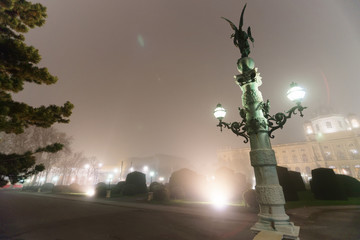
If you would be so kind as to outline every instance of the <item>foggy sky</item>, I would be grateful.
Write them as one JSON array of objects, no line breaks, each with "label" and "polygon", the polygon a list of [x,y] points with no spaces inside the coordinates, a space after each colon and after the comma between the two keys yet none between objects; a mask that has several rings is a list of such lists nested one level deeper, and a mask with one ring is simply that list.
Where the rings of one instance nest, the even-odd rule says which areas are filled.
[{"label": "foggy sky", "polygon": [[[26,85],[24,91],[16,95],[16,99],[38,106],[42,104],[61,104],[68,100],[76,105],[70,123],[56,127],[74,137],[73,149],[98,158],[103,163],[113,163],[131,157],[139,157],[161,153],[184,157],[199,166],[207,166],[216,160],[216,150],[223,146],[245,147],[241,139],[228,130],[222,132],[216,127],[217,121],[212,114],[217,103],[221,102],[228,112],[225,122],[239,121],[237,107],[241,106],[241,90],[234,82],[233,76],[237,74],[236,63],[240,55],[230,39],[232,31],[229,25],[219,17],[224,16],[237,24],[245,1],[231,0],[69,0],[44,0],[40,3],[47,6],[48,17],[45,26],[31,30],[25,36],[28,43],[38,48],[43,58],[41,65],[47,67],[52,74],[59,77],[58,83],[51,86]],[[270,99],[272,114],[290,109],[292,105],[286,98],[286,92],[292,80],[307,89],[307,95],[303,105],[309,106],[303,119],[298,116],[288,121],[283,130],[275,131],[274,144],[304,140],[302,122],[313,117],[312,112],[320,106],[329,104],[339,113],[359,113],[360,23],[360,1],[317,0],[311,1],[267,1],[253,0],[248,2],[244,20],[244,27],[251,26],[255,44],[250,53],[263,79],[262,91],[264,100]],[[322,73],[326,77],[330,91],[328,93]]]}]

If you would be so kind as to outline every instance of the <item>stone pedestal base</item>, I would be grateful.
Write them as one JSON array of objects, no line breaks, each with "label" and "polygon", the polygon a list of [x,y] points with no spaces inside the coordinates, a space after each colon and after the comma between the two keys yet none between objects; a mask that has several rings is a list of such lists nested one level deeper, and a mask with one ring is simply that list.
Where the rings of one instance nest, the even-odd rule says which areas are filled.
[{"label": "stone pedestal base", "polygon": [[275,222],[257,222],[251,229],[251,230],[256,232],[265,231],[274,231],[282,234],[284,240],[300,240],[298,236],[299,236],[300,227],[299,226],[295,226],[292,222],[282,222],[284,223],[279,222],[273,223]]}]

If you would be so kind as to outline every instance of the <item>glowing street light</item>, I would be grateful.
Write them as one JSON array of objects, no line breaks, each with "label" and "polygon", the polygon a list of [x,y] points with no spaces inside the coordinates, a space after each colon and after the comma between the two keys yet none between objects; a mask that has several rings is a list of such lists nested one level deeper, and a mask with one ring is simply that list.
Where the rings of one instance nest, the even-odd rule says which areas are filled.
[{"label": "glowing street light", "polygon": [[221,121],[226,115],[226,110],[222,107],[220,103],[218,105],[217,103],[216,109],[215,107],[214,114],[215,118],[216,118]]},{"label": "glowing street light", "polygon": [[291,83],[290,88],[287,93],[287,97],[292,101],[296,103],[301,103],[304,98],[306,93],[304,89],[293,82],[294,83]]},{"label": "glowing street light", "polygon": [[58,176],[54,176],[52,179],[52,181],[56,184],[59,178]]},{"label": "glowing street light", "polygon": [[144,172],[147,172],[148,170],[148,166],[144,166],[143,169]]},{"label": "glowing street light", "polygon": [[150,173],[150,185],[152,183],[152,179],[155,174],[152,170]]}]

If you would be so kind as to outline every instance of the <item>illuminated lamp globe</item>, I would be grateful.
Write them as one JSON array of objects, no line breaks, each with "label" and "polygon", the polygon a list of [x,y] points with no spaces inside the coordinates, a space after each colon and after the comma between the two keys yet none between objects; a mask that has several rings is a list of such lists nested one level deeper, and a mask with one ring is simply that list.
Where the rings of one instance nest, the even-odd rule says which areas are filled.
[{"label": "illuminated lamp globe", "polygon": [[302,101],[304,98],[306,93],[304,89],[293,82],[290,86],[291,87],[287,92],[287,97],[292,101],[298,103],[302,102]]},{"label": "illuminated lamp globe", "polygon": [[226,115],[226,110],[222,107],[220,103],[218,104],[217,105],[214,111],[214,115],[218,120],[222,120]]}]

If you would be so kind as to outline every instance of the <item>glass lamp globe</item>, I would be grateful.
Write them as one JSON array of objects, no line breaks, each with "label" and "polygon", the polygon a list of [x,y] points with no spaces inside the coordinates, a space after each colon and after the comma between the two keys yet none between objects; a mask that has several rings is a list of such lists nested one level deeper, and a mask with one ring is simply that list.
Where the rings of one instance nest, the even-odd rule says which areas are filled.
[{"label": "glass lamp globe", "polygon": [[226,115],[226,110],[222,107],[220,103],[218,104],[217,105],[214,111],[214,115],[218,120],[222,120]]},{"label": "glass lamp globe", "polygon": [[292,101],[299,103],[302,101],[305,96],[306,93],[304,89],[296,84],[297,83],[291,83],[290,87],[291,87],[287,92],[287,97]]}]

